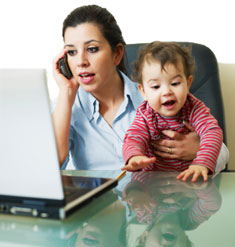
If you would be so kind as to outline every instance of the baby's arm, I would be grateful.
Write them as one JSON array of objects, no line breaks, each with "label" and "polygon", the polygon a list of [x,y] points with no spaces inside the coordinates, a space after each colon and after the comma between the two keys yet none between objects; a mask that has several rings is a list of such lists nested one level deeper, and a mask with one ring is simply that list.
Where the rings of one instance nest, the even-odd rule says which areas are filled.
[{"label": "baby's arm", "polygon": [[195,158],[189,168],[182,172],[177,176],[177,179],[181,179],[182,181],[186,181],[192,175],[192,182],[197,181],[198,177],[202,176],[204,181],[207,181],[208,177],[208,173],[214,173],[216,161],[218,157],[221,147],[223,139],[223,134],[221,129],[218,125],[217,120],[210,114],[210,110],[205,105],[205,104],[193,96],[192,97],[192,102],[194,106],[192,111],[190,117],[189,121],[192,123],[195,130],[200,137],[200,147]]},{"label": "baby's arm", "polygon": [[149,165],[155,162],[156,160],[156,158],[154,157],[149,158],[149,157],[142,155],[144,156],[135,156],[131,157],[127,163],[122,169],[123,170],[131,171],[135,171],[140,170],[147,167]]},{"label": "baby's arm", "polygon": [[194,165],[190,165],[189,168],[180,173],[177,177],[177,179],[181,179],[179,180],[186,181],[191,175],[192,177],[192,182],[196,182],[199,176],[202,176],[204,181],[206,182],[208,180],[208,176],[209,170],[208,168],[199,164],[192,164]]},{"label": "baby's arm", "polygon": [[198,99],[191,114],[190,121],[196,131],[200,137],[200,147],[198,151],[195,159],[193,160],[192,165],[200,165],[208,168],[213,174],[215,170],[215,165],[222,145],[223,139],[223,134],[221,129],[218,124],[217,120],[210,114],[210,110]]},{"label": "baby's arm", "polygon": [[146,156],[145,154],[148,147],[151,139],[150,135],[149,128],[145,114],[145,107],[145,102],[137,108],[137,110],[135,118],[133,122],[127,131],[124,140],[123,146],[122,148],[123,156],[125,164],[128,164],[129,160],[133,157],[138,156]]}]

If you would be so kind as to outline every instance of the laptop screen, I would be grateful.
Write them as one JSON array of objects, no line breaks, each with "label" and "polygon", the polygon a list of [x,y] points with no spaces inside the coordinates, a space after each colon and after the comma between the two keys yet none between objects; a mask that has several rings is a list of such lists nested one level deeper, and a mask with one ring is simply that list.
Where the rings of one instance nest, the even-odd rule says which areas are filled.
[{"label": "laptop screen", "polygon": [[1,159],[0,186],[0,195],[9,196],[14,196],[62,200],[64,197],[60,172],[55,141],[50,109],[50,104],[47,86],[45,69],[0,69],[0,155]]}]

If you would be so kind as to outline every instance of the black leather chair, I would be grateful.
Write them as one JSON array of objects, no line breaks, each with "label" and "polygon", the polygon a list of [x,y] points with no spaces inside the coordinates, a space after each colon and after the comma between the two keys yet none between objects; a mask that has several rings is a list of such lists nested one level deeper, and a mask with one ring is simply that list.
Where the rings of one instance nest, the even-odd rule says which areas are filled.
[{"label": "black leather chair", "polygon": [[[217,119],[219,125],[222,129],[224,134],[224,143],[226,143],[226,135],[225,122],[223,102],[221,91],[220,81],[217,61],[215,56],[213,52],[207,47],[203,45],[195,43],[185,42],[177,42],[178,44],[191,46],[192,50],[192,54],[195,59],[196,65],[196,70],[194,76],[194,80],[191,87],[190,91],[198,98],[204,102],[211,110],[212,115]],[[133,70],[134,61],[137,59],[138,49],[143,45],[143,42],[138,44],[128,44],[126,47],[126,58],[127,72],[130,77]]]}]

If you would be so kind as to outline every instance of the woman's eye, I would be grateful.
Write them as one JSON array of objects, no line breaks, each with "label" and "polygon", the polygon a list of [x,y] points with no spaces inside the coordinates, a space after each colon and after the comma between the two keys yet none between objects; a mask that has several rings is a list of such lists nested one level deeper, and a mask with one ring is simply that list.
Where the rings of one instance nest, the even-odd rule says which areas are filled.
[{"label": "woman's eye", "polygon": [[88,47],[87,50],[92,53],[94,53],[98,51],[100,49],[97,47]]},{"label": "woman's eye", "polygon": [[70,56],[72,56],[76,55],[76,51],[74,50],[70,50],[66,53]]},{"label": "woman's eye", "polygon": [[172,86],[176,86],[180,84],[182,82],[174,82],[173,81]]}]

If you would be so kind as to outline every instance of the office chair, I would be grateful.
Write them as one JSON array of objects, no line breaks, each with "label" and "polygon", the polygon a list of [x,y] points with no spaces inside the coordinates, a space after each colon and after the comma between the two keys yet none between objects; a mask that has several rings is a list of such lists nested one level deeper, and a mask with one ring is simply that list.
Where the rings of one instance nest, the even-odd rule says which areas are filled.
[{"label": "office chair", "polygon": [[[220,84],[220,80],[219,75],[218,66],[216,58],[213,52],[207,47],[203,45],[195,43],[185,42],[176,42],[183,46],[191,46],[192,50],[192,55],[195,59],[196,66],[196,70],[194,74],[194,79],[190,91],[194,95],[205,103],[205,105],[211,109],[211,113],[217,120],[219,125],[223,131],[224,137],[224,142],[226,145],[226,135],[225,122],[223,102]],[[127,61],[126,66],[128,75],[131,76],[133,69],[134,62],[137,58],[138,54],[138,49],[145,43],[141,43],[137,44],[128,44],[126,47],[126,55]]]}]

